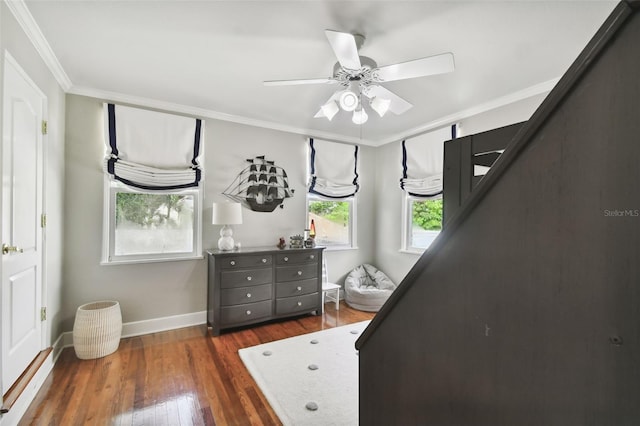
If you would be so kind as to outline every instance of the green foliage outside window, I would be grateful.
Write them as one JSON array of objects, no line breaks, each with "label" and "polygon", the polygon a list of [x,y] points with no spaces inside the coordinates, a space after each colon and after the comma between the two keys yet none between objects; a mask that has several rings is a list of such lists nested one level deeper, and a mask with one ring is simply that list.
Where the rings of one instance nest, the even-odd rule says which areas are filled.
[{"label": "green foliage outside window", "polygon": [[309,203],[309,208],[310,212],[323,217],[333,222],[345,225],[349,222],[349,203],[342,201],[313,201]]},{"label": "green foliage outside window", "polygon": [[435,200],[415,201],[412,202],[413,225],[417,225],[426,230],[442,230],[442,225],[443,203],[442,199]]},{"label": "green foliage outside window", "polygon": [[155,224],[166,224],[177,225],[171,216],[172,210],[179,214],[183,208],[183,201],[189,196],[170,194],[166,195],[160,194],[144,194],[119,192],[116,196],[116,224],[120,224],[126,221],[143,226],[147,226]]}]

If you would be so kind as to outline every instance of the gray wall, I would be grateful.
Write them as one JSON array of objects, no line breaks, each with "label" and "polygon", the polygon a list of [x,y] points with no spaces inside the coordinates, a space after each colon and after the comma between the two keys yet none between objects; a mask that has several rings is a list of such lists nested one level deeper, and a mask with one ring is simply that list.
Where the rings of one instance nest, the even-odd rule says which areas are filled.
[{"label": "gray wall", "polygon": [[[104,154],[102,100],[83,96],[67,95],[66,205],[67,205],[64,257],[65,298],[63,331],[71,330],[76,307],[91,300],[115,299],[121,302],[124,323],[203,311],[206,307],[206,260],[193,260],[159,263],[101,266],[103,186],[102,158]],[[284,201],[285,207],[270,213],[259,213],[243,209],[244,223],[234,227],[234,238],[245,246],[273,246],[280,237],[300,233],[306,227],[305,198],[307,159],[307,144],[304,136],[216,120],[207,118],[204,149],[205,181],[205,196],[203,206],[203,248],[216,247],[220,227],[210,224],[212,202],[226,199],[221,194],[245,164],[245,159],[264,154],[286,170],[295,193],[293,198]],[[374,263],[396,282],[400,282],[420,255],[401,252],[402,212],[403,194],[398,185],[401,169],[400,142],[395,142],[377,148],[361,146],[359,167],[361,188],[357,198],[357,250],[326,251],[330,280],[341,283],[352,268],[362,263]],[[540,96],[522,101],[518,104],[472,117],[462,122],[461,127],[465,133],[473,133],[527,119],[544,97]]]},{"label": "gray wall", "polygon": [[[124,323],[196,312],[206,310],[206,259],[143,264],[101,266],[103,195],[102,161],[104,154],[102,100],[74,95],[67,95],[67,135],[66,202],[67,206],[64,263],[65,290],[64,331],[71,331],[76,307],[91,300],[113,299],[120,300]],[[274,246],[281,235],[285,237],[302,232],[306,226],[305,184],[307,161],[307,142],[303,136],[211,119],[207,119],[204,150],[205,179],[203,213],[203,248],[216,247],[220,226],[211,225],[211,203],[226,198],[220,194],[246,164],[245,159],[264,154],[286,170],[295,193],[293,198],[285,200],[283,209],[277,209],[272,213],[258,213],[243,209],[243,224],[234,226],[234,239],[244,246]],[[342,251],[327,252],[330,280],[339,280],[357,264],[374,261],[374,177],[375,149],[368,147],[360,147],[360,168],[361,190],[358,196],[358,249]]]},{"label": "gray wall", "polygon": [[[47,215],[47,225],[44,244],[46,245],[46,261],[43,267],[46,284],[46,293],[44,303],[47,307],[48,319],[44,330],[48,344],[52,344],[59,336],[62,331],[60,320],[61,305],[63,296],[62,281],[62,259],[64,207],[63,203],[65,158],[64,154],[65,116],[65,94],[5,4],[0,2],[0,52],[8,51],[47,97],[48,120],[49,124],[48,135],[45,141],[45,170],[46,188],[44,200],[45,211]],[[0,77],[4,69],[4,62],[0,67]]]},{"label": "gray wall", "polygon": [[[394,282],[399,283],[419,258],[419,254],[405,252],[401,251],[404,195],[398,184],[402,173],[401,162],[401,140],[377,148],[375,153],[376,171],[376,219],[375,217],[377,242],[375,249],[375,257],[377,266],[387,274]],[[537,95],[507,106],[495,109],[460,121],[459,126],[460,135],[468,135],[527,120],[544,99],[545,95]]]}]

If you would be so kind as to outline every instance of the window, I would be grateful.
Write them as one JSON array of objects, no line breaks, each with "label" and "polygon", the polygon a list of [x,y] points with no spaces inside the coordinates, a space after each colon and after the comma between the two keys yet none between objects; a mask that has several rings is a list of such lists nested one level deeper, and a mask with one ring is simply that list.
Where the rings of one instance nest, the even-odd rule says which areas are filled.
[{"label": "window", "polygon": [[442,224],[443,202],[441,197],[426,199],[406,195],[405,233],[404,231],[405,241],[404,247],[408,251],[421,252],[428,248],[438,235],[442,228]]},{"label": "window", "polygon": [[319,140],[309,138],[309,158],[307,206],[307,225],[313,220],[316,232],[315,240],[317,244],[331,248],[356,248],[356,225],[355,198],[359,189],[358,162],[358,146]]},{"label": "window", "polygon": [[355,205],[353,197],[345,199],[335,200],[310,195],[307,197],[308,203],[308,224],[313,220],[316,232],[316,244],[332,248],[355,248],[355,228],[354,224],[355,212]]},{"label": "window", "polygon": [[134,190],[114,181],[106,183],[109,185],[107,202],[108,214],[104,240],[108,243],[105,248],[105,262],[112,263],[139,261],[153,261],[192,258],[199,257],[201,252],[200,223],[200,189],[194,189],[166,192]]},{"label": "window", "polygon": [[442,228],[443,204],[442,198],[443,184],[443,162],[445,141],[456,138],[457,124],[450,127],[445,127],[402,141],[401,147],[402,153],[402,175],[400,181],[400,186],[405,192],[402,248],[407,251],[420,253],[427,249],[439,234]]},{"label": "window", "polygon": [[116,263],[176,260],[201,257],[201,208],[202,188],[200,183],[203,173],[199,160],[201,153],[201,141],[204,130],[202,120],[112,104],[104,104],[106,154],[104,160],[105,184],[104,195],[103,263]]}]

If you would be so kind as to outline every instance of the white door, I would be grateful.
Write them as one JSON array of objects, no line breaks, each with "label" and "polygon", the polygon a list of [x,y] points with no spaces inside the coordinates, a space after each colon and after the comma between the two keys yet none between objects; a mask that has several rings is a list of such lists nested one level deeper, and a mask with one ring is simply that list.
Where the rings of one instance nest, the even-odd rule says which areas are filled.
[{"label": "white door", "polygon": [[6,392],[42,349],[40,312],[42,287],[42,230],[40,226],[40,217],[42,210],[42,128],[43,114],[46,98],[13,59],[5,53],[4,70],[2,171],[2,291],[1,295],[2,311],[2,395]]}]

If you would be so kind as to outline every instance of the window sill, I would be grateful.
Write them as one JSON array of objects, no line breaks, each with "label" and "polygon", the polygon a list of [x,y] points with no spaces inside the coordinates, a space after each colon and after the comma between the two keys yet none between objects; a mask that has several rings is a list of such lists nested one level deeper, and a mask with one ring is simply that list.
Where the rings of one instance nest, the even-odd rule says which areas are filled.
[{"label": "window sill", "polygon": [[323,246],[325,247],[325,251],[343,251],[354,250],[358,250],[358,247],[344,246]]},{"label": "window sill", "polygon": [[416,255],[420,256],[421,255],[426,251],[426,249],[422,250],[416,250],[404,249],[400,249],[399,251],[400,253]]},{"label": "window sill", "polygon": [[100,263],[101,266],[113,266],[117,265],[138,264],[154,263],[167,262],[182,261],[193,260],[199,260],[204,259],[204,256],[200,255],[199,256],[195,256],[179,258],[168,258],[146,259],[132,259],[122,260],[108,261],[102,260]]}]

